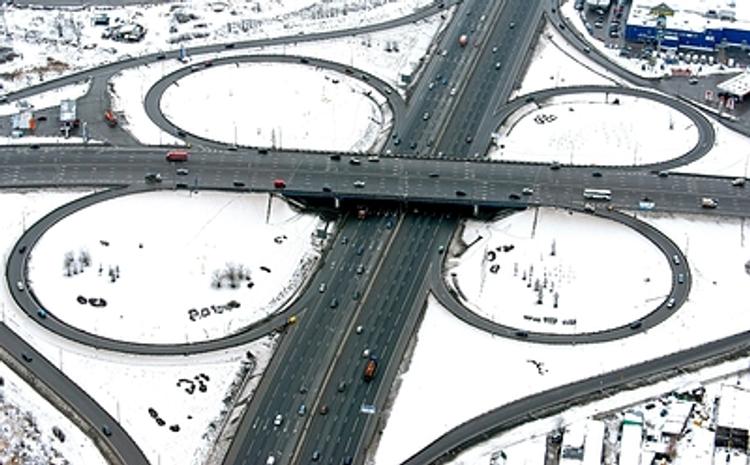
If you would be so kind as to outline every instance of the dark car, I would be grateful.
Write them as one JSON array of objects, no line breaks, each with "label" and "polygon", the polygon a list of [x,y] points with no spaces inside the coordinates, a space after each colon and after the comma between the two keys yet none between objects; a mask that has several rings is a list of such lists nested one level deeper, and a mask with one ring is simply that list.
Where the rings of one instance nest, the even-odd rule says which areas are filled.
[{"label": "dark car", "polygon": [[329,407],[325,404],[322,404],[319,410],[320,415],[326,415],[329,411]]},{"label": "dark car", "polygon": [[642,322],[640,321],[637,321],[630,323],[629,327],[633,330],[636,330],[642,327]]},{"label": "dark car", "polygon": [[596,171],[592,173],[592,177],[596,177],[597,178],[602,177],[602,173],[597,171]]},{"label": "dark car", "polygon": [[233,181],[233,186],[236,187],[244,187],[245,185],[246,184],[242,181],[236,180]]},{"label": "dark car", "polygon": [[109,437],[112,435],[112,431],[111,430],[107,425],[103,425],[101,429],[102,429],[102,433],[106,436]]},{"label": "dark car", "polygon": [[25,352],[22,352],[21,356],[22,358],[25,362],[29,363],[33,360],[31,356]]},{"label": "dark car", "polygon": [[25,245],[23,245],[18,249],[18,253],[20,254],[24,254],[26,252],[27,248]]},{"label": "dark car", "polygon": [[463,197],[466,196],[466,192],[462,190],[456,190],[455,193],[455,195],[459,197]]},{"label": "dark car", "polygon": [[332,308],[336,308],[338,306],[338,302],[337,298],[333,297],[329,305],[331,309]]},{"label": "dark car", "polygon": [[325,185],[322,187],[322,191],[328,193],[332,192],[331,186]]},{"label": "dark car", "polygon": [[515,334],[515,336],[522,338],[527,338],[528,336],[528,332],[524,331],[516,331]]},{"label": "dark car", "polygon": [[515,193],[511,193],[509,196],[509,199],[514,200],[520,200],[521,196]]},{"label": "dark car", "polygon": [[333,161],[337,161],[341,160],[341,155],[337,154],[333,154],[328,158]]},{"label": "dark car", "polygon": [[223,46],[227,49],[231,49],[235,48],[235,43],[228,43]]},{"label": "dark car", "polygon": [[337,387],[337,391],[340,393],[343,393],[346,389],[347,385],[345,381],[341,381],[338,385]]}]

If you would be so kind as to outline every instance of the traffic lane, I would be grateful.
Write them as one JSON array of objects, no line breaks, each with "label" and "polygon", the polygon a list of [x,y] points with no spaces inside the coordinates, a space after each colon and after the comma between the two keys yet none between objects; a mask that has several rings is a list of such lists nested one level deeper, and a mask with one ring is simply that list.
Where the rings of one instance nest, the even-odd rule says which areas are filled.
[{"label": "traffic lane", "polygon": [[[370,341],[366,343],[381,359],[381,364],[386,364],[391,356],[390,349],[394,344],[394,334],[401,334],[395,328],[402,328],[401,319],[410,313],[401,309],[414,299],[410,294],[417,292],[422,288],[414,282],[423,279],[424,273],[420,273],[418,263],[430,260],[423,249],[435,235],[435,228],[428,226],[427,217],[421,215],[412,223],[407,221],[400,231],[410,230],[408,235],[400,234],[391,256],[396,257],[384,265],[383,270],[378,279],[385,275],[387,283],[374,285],[374,289],[381,289],[366,304],[368,311],[367,330],[361,335],[352,335],[347,342],[347,356],[340,359],[335,373],[338,380],[332,378],[327,394],[341,411],[321,427],[315,436],[324,438],[325,444],[321,446],[320,443],[309,446],[305,453],[310,454],[317,448],[327,457],[334,453],[342,456],[334,458],[336,463],[344,459],[339,438],[347,436],[348,447],[352,447],[360,441],[351,441],[352,435],[344,434],[364,426],[364,421],[360,422],[364,415],[359,410],[363,403],[371,404],[374,400],[375,387],[379,384],[376,380],[366,384],[362,379],[362,371],[364,364],[360,349],[362,335]],[[343,393],[338,392],[338,382],[345,381],[351,379],[353,384]]]},{"label": "traffic lane", "polygon": [[[246,447],[248,451],[255,450],[258,457],[276,454],[289,457],[293,443],[288,436],[301,433],[302,419],[297,414],[299,403],[296,395],[299,391],[297,378],[301,373],[310,398],[316,395],[322,374],[319,364],[314,362],[332,357],[331,351],[337,345],[330,343],[343,337],[339,319],[349,312],[349,303],[342,298],[336,308],[331,308],[330,299],[351,290],[351,283],[346,279],[336,278],[336,276],[351,276],[355,272],[353,263],[356,252],[351,250],[351,241],[370,234],[369,228],[379,219],[372,217],[366,220],[344,222],[352,228],[345,228],[340,235],[339,247],[346,252],[338,263],[331,263],[335,268],[331,273],[329,285],[314,307],[306,309],[306,317],[317,331],[307,330],[299,336],[302,340],[295,344],[293,349],[285,353],[285,359],[281,373],[275,379],[273,393],[270,397],[264,396],[265,409],[258,410],[258,417],[263,419],[264,425],[272,425],[274,416],[281,414],[285,420],[280,427],[272,429],[265,443],[255,440]],[[344,244],[343,238],[347,232],[351,235]],[[310,291],[321,294],[317,286]]]},{"label": "traffic lane", "polygon": [[[90,427],[90,431],[84,431],[94,442],[97,448],[106,450],[117,459],[123,464],[149,465],[148,461],[143,453],[134,441],[112,416],[108,413],[91,397],[31,346],[17,335],[4,324],[0,323],[0,338],[3,342],[3,346],[19,365],[22,365],[31,372],[33,377],[57,394],[61,401],[72,407],[78,414]],[[103,435],[102,428],[105,424],[110,430],[112,435],[108,436]],[[23,360],[22,354],[26,354],[31,357],[31,363]]]}]

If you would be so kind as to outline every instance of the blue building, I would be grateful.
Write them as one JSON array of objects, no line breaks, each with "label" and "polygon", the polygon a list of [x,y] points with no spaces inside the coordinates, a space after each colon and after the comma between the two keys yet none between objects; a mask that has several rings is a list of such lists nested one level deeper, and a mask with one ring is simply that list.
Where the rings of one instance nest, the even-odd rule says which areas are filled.
[{"label": "blue building", "polygon": [[750,45],[750,10],[746,5],[741,4],[738,12],[737,1],[727,0],[713,2],[714,6],[707,8],[706,2],[694,0],[672,0],[668,2],[661,0],[634,0],[629,13],[625,29],[625,37],[627,41],[640,43],[659,44],[664,48],[678,48],[711,51],[715,51],[718,46],[734,46],[741,47]]}]

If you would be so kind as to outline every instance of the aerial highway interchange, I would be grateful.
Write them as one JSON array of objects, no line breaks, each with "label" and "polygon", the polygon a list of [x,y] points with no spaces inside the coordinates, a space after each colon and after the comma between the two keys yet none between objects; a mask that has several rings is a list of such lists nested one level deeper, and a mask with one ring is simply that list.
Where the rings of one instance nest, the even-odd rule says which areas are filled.
[{"label": "aerial highway interchange", "polygon": [[[281,333],[278,348],[241,420],[223,464],[304,464],[317,454],[334,465],[365,463],[384,420],[381,415],[407,348],[418,327],[430,291],[462,321],[500,336],[538,344],[585,344],[627,337],[654,327],[676,313],[689,296],[691,275],[687,257],[665,234],[619,210],[633,210],[645,196],[663,212],[745,217],[750,210],[750,198],[727,178],[665,172],[703,157],[715,144],[714,122],[688,102],[649,89],[653,83],[621,70],[594,52],[590,57],[640,87],[585,86],[545,90],[511,100],[528,64],[530,51],[544,23],[549,22],[580,48],[582,39],[565,26],[556,1],[505,0],[494,2],[462,0],[437,2],[407,17],[367,27],[234,43],[235,49],[335,38],[391,28],[454,8],[454,13],[405,98],[378,77],[341,63],[301,56],[265,54],[213,59],[213,66],[243,62],[289,62],[306,64],[349,74],[384,91],[394,117],[393,127],[380,153],[362,154],[237,146],[195,135],[169,121],[159,110],[163,91],[191,70],[188,66],[166,76],[147,91],[144,108],[154,123],[191,144],[189,166],[195,181],[187,184],[164,164],[164,148],[116,144],[87,146],[70,145],[10,146],[0,148],[0,186],[7,188],[97,186],[109,189],[70,203],[32,224],[17,241],[6,263],[6,283],[17,305],[49,331],[85,345],[123,353],[158,355],[186,355],[233,347],[273,332]],[[339,229],[316,272],[293,302],[281,311],[232,336],[200,343],[172,344],[139,344],[97,336],[56,319],[53,306],[45,318],[38,318],[36,296],[15,284],[25,282],[28,253],[46,230],[63,218],[104,199],[158,189],[196,189],[274,193],[306,206],[339,215]],[[445,250],[462,219],[539,206],[567,208],[617,221],[645,235],[667,258],[680,257],[688,283],[682,286],[673,270],[669,298],[656,304],[652,312],[630,324],[604,331],[569,335],[528,331],[485,320],[464,307],[441,278]],[[489,161],[485,156],[493,132],[514,112],[554,96],[588,92],[614,92],[652,99],[684,113],[698,129],[698,141],[691,151],[671,160],[639,166],[581,166]],[[742,334],[540,393],[497,408],[446,433],[406,461],[410,465],[437,463],[499,432],[618,388],[673,373],[683,367],[747,350],[750,336]],[[55,391],[81,418],[80,422],[115,464],[148,464],[144,454],[115,419],[29,345],[1,324],[3,347],[35,377]],[[155,54],[109,64],[8,94],[11,102],[91,76],[99,82],[97,91],[104,91],[106,80],[119,70],[161,59]],[[589,209],[580,192],[586,187],[616,190],[608,208]],[[377,347],[378,373],[369,383],[361,382],[363,337],[368,347]],[[189,50],[193,55],[224,50],[224,43]],[[162,172],[161,184],[144,183],[146,172]],[[719,209],[706,209],[700,202],[706,196],[717,200]],[[476,31],[465,49],[458,39],[468,30]],[[364,207],[379,214],[357,219],[356,211]],[[361,409],[371,405],[376,414],[362,416]],[[23,361],[21,354],[34,354],[33,364]],[[297,414],[300,403],[305,405],[308,415]],[[274,186],[273,179],[284,179],[284,187]],[[284,421],[271,424],[281,411]],[[342,386],[341,379],[356,380]],[[176,59],[176,50],[165,55]]]}]

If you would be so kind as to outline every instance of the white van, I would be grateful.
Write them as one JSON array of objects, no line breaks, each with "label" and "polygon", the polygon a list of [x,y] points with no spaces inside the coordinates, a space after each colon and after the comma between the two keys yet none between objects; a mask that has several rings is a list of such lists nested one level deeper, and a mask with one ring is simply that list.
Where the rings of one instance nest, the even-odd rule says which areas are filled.
[{"label": "white van", "polygon": [[272,455],[271,455],[267,458],[266,465],[274,465],[275,463],[275,457]]}]

